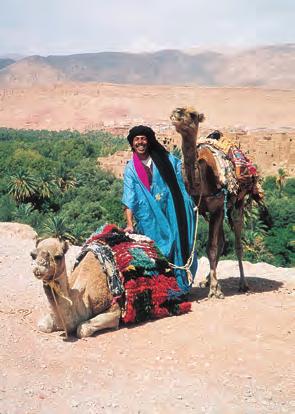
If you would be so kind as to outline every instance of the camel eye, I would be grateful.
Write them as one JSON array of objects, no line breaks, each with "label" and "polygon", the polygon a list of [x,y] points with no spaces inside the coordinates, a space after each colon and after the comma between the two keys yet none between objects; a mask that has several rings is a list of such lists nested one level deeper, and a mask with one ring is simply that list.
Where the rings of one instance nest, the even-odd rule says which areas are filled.
[{"label": "camel eye", "polygon": [[30,253],[32,259],[35,260],[36,260],[37,257],[37,253],[33,251]]},{"label": "camel eye", "polygon": [[63,257],[63,255],[55,255],[54,258],[56,260],[61,260]]}]

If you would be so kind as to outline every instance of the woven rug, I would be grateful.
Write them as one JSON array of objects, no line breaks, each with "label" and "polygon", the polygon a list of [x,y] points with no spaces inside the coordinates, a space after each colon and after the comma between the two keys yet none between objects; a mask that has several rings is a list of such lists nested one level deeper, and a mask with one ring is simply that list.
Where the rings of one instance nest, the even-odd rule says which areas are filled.
[{"label": "woven rug", "polygon": [[[91,236],[86,242],[82,249],[86,250],[90,246],[96,245],[96,250],[98,245],[105,246],[109,246],[112,251],[116,267],[112,274],[118,274],[123,287],[123,293],[115,298],[120,305],[122,310],[122,322],[127,323],[142,322],[148,320],[173,315],[178,315],[191,311],[191,303],[182,301],[180,295],[181,292],[178,286],[173,272],[169,265],[167,260],[156,247],[153,241],[143,236],[135,235],[134,236],[127,234],[121,229],[114,225],[106,225]],[[112,285],[117,285],[109,275]],[[101,257],[102,253],[96,257]]]}]

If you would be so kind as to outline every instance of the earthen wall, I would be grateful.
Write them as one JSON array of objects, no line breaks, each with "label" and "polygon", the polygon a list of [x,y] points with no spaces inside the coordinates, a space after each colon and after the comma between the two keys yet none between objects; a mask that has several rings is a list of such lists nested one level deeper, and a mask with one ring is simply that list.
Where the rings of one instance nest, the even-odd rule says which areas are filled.
[{"label": "earthen wall", "polygon": [[[275,175],[278,173],[278,169],[282,168],[286,171],[288,176],[295,177],[295,130],[283,131],[255,130],[251,131],[233,130],[228,131],[223,131],[224,135],[229,136],[245,153],[258,167],[262,176]],[[100,157],[97,162],[101,167],[112,172],[118,178],[123,178],[124,167],[133,154],[129,151],[120,151],[108,157]],[[158,125],[153,127],[157,133],[158,139],[171,151],[174,147],[181,148],[181,137],[172,129],[167,129],[167,127],[161,127]],[[210,131],[205,129],[200,132],[202,136],[206,136]],[[119,134],[126,135],[127,130],[121,129]]]}]

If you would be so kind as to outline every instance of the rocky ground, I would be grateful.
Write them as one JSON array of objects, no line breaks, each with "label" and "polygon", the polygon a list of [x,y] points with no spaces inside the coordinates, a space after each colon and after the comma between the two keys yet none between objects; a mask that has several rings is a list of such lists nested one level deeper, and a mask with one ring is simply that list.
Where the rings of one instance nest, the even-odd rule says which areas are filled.
[{"label": "rocky ground", "polygon": [[[34,244],[31,228],[14,224],[0,224],[0,326],[1,330],[0,351],[0,414],[109,413],[204,413],[212,414],[295,413],[295,325],[294,321],[295,295],[295,269],[276,268],[262,263],[256,264],[244,263],[251,290],[247,295],[237,293],[238,279],[238,267],[236,261],[224,261],[220,263],[219,270],[225,300],[206,300],[207,290],[195,287],[191,294],[192,312],[178,317],[172,317],[101,334],[81,341],[71,337],[67,342],[61,333],[43,334],[36,330],[36,322],[46,309],[41,283],[32,276],[29,253]],[[209,268],[206,259],[201,259],[196,284]],[[68,255],[69,267],[78,249],[73,246]]]}]

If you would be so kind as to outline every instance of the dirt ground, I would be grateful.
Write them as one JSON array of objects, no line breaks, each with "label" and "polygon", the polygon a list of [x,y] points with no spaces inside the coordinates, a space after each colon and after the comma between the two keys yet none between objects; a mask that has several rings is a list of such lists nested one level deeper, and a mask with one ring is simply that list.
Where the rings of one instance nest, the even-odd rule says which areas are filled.
[{"label": "dirt ground", "polygon": [[[103,333],[94,337],[81,340],[72,338],[66,342],[61,333],[43,334],[36,330],[36,322],[46,309],[41,283],[32,276],[29,253],[34,244],[32,231],[20,225],[0,224],[0,326],[1,330],[0,351],[0,414],[111,413],[206,413],[210,414],[295,413],[295,325],[294,321],[295,295],[295,269],[276,268],[262,263],[254,265],[246,262],[245,267],[251,290],[247,295],[237,293],[238,277],[238,267],[236,261],[225,261],[220,263],[219,269],[222,286],[225,296],[225,300],[206,300],[207,290],[194,287],[191,294],[192,312],[181,316],[167,318]],[[206,259],[201,258],[196,285],[208,268]],[[68,254],[68,263],[70,267],[77,250],[73,246]]]}]

